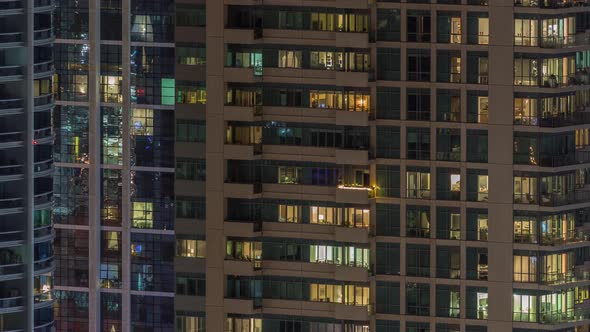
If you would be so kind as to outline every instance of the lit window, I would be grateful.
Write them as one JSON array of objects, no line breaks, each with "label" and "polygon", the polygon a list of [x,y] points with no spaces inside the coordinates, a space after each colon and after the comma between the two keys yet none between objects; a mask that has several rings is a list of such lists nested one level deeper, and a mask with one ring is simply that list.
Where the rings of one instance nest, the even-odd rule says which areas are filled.
[{"label": "lit window", "polygon": [[176,246],[177,256],[182,257],[205,258],[206,242],[203,240],[176,240]]},{"label": "lit window", "polygon": [[153,228],[153,202],[133,202],[132,205],[133,208],[132,213],[132,227],[137,228]]}]

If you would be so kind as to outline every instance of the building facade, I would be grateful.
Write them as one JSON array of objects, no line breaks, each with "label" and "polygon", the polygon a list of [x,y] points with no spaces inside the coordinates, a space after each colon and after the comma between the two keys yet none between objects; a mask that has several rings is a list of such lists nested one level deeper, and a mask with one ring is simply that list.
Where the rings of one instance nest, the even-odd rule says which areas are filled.
[{"label": "building facade", "polygon": [[46,0],[18,0],[0,2],[0,331],[52,331],[54,325],[53,304],[54,300],[52,291],[55,265],[52,243],[53,235],[51,219],[53,160],[51,155],[53,139],[51,120],[53,105],[51,77],[53,73],[53,57],[52,50],[54,38],[51,21],[53,2]]},{"label": "building facade", "polygon": [[207,0],[206,113],[206,326],[208,331],[344,331],[348,332],[505,331],[588,331],[590,278],[588,230],[589,192],[590,64],[590,2],[582,0],[397,0],[360,1]]},{"label": "building facade", "polygon": [[172,331],[175,325],[174,303],[175,283],[174,267],[175,247],[174,224],[175,212],[174,195],[175,143],[175,3],[171,0],[58,0],[54,20],[57,39],[55,47],[56,73],[54,78],[56,101],[53,122],[58,129],[55,145],[56,174],[54,178],[55,205],[54,218],[56,233],[55,247],[58,259],[55,277],[57,302],[55,308],[57,331]]}]

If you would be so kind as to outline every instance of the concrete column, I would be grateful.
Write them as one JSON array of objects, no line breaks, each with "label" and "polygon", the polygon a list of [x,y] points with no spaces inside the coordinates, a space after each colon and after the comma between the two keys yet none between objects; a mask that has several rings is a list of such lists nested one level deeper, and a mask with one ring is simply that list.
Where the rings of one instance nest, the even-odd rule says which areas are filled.
[{"label": "concrete column", "polygon": [[100,0],[89,0],[89,68],[88,83],[89,141],[89,188],[88,192],[89,198],[88,206],[89,244],[89,331],[94,332],[100,331],[101,324],[100,307],[100,258],[101,236],[100,227],[101,221],[100,212],[101,188],[100,184],[101,144],[101,121],[100,98]]},{"label": "concrete column", "polygon": [[[206,277],[207,296],[205,305],[206,311],[206,331],[224,331],[225,327],[224,298],[224,291],[225,277],[223,268],[224,258],[225,238],[223,229],[224,215],[224,186],[225,162],[223,154],[223,144],[224,126],[223,113],[225,86],[223,81],[224,57],[224,22],[221,18],[217,20],[208,20],[206,33],[207,53],[207,68],[206,72],[207,88],[206,122],[207,126],[206,147],[206,171],[207,175],[206,184],[206,240],[207,244]],[[216,0],[206,0],[206,17],[224,18],[224,2]]]},{"label": "concrete column", "polygon": [[488,248],[489,280],[488,284],[489,306],[488,330],[495,331],[508,331],[512,329],[512,246],[512,200],[513,184],[512,149],[508,148],[512,146],[513,100],[513,79],[513,0],[507,0],[489,1],[490,29],[490,44],[493,50],[489,52],[490,73],[489,80],[489,118],[488,135],[489,145],[488,156],[490,161],[489,172],[490,191],[489,196],[489,231]]}]

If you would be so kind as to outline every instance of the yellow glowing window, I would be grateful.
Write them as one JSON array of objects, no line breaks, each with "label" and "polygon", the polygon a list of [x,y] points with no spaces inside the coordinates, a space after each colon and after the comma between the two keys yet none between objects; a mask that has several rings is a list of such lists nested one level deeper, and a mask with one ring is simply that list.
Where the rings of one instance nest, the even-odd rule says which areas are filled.
[{"label": "yellow glowing window", "polygon": [[149,202],[133,202],[132,221],[132,227],[139,228],[153,228],[153,203]]},{"label": "yellow glowing window", "polygon": [[132,111],[131,126],[131,130],[133,135],[149,136],[153,135],[153,109],[133,109]]}]

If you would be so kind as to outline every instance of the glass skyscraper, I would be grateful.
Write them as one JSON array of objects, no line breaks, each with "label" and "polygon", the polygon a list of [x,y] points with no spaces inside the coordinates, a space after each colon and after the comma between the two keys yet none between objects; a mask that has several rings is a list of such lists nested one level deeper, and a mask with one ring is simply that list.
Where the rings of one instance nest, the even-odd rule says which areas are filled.
[{"label": "glass skyscraper", "polygon": [[52,121],[58,130],[55,143],[56,175],[54,179],[55,204],[54,217],[56,232],[55,248],[58,255],[55,277],[57,302],[55,309],[58,331],[172,331],[175,324],[174,302],[175,282],[174,267],[175,245],[174,227],[175,207],[174,178],[175,36],[175,2],[170,0],[58,0],[54,18],[57,39],[55,47],[56,67],[56,107]]}]

